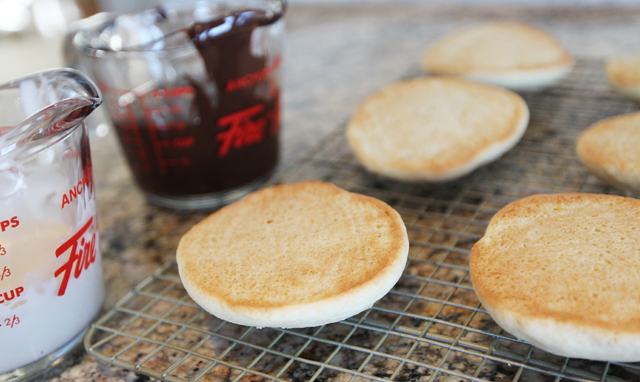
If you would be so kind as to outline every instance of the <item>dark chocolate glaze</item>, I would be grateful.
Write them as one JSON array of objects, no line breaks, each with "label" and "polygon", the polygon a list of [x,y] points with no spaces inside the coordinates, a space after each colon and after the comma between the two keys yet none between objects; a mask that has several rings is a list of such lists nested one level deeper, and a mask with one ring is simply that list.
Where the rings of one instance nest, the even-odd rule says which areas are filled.
[{"label": "dark chocolate glaze", "polygon": [[[195,24],[186,31],[203,59],[209,80],[217,90],[213,97],[205,90],[208,85],[186,78],[193,89],[193,106],[197,110],[198,118],[187,118],[180,129],[152,129],[160,141],[170,142],[176,138],[193,137],[191,146],[184,148],[164,147],[159,149],[150,137],[149,126],[144,123],[139,124],[140,137],[137,148],[142,144],[148,153],[146,165],[133,164],[139,159],[140,152],[129,152],[132,146],[124,143],[124,134],[119,134],[138,183],[144,191],[157,195],[182,196],[214,193],[234,189],[271,174],[278,162],[279,87],[269,66],[275,66],[273,62],[267,63],[265,57],[253,55],[251,51],[251,36],[256,27],[275,23],[282,15],[270,15],[260,10],[244,10],[226,16]],[[247,109],[255,111],[250,113],[249,122],[258,124],[259,128],[253,130],[252,137],[230,139],[231,145],[225,148],[221,134],[229,131],[232,127],[229,116]],[[269,73],[254,81],[250,81],[242,86],[230,86],[229,83],[256,73]],[[131,127],[127,126],[117,126],[118,132]]]}]

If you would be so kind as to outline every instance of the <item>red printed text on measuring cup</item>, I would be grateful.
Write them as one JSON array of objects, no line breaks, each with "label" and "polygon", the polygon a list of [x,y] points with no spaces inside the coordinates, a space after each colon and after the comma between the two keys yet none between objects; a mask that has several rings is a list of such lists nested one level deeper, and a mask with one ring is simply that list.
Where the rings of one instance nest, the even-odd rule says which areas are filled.
[{"label": "red printed text on measuring cup", "polygon": [[83,270],[89,269],[87,268],[96,261],[96,233],[91,234],[87,232],[94,221],[92,216],[81,229],[61,245],[55,252],[57,258],[69,250],[70,252],[69,257],[66,263],[56,270],[54,277],[57,277],[63,273],[63,276],[58,293],[59,297],[65,294],[72,272],[75,279],[79,278]]},{"label": "red printed text on measuring cup", "polygon": [[10,290],[0,294],[0,304],[11,301],[12,300],[16,298],[21,297],[20,296],[24,290],[24,287],[20,286],[17,287]]},{"label": "red printed text on measuring cup", "polygon": [[241,149],[242,147],[261,142],[264,138],[264,129],[266,125],[266,117],[258,115],[263,112],[265,108],[263,104],[259,104],[249,108],[230,114],[219,119],[218,126],[226,130],[217,134],[216,139],[220,144],[218,151],[218,157],[226,157],[231,148],[236,149]]},{"label": "red printed text on measuring cup", "polygon": [[69,204],[81,196],[86,189],[91,187],[92,177],[92,166],[89,162],[85,167],[82,178],[62,196],[62,204],[61,209],[65,208],[65,206]]},{"label": "red printed text on measuring cup", "polygon": [[277,56],[271,65],[269,65],[254,72],[245,75],[239,78],[231,79],[227,82],[225,88],[225,92],[231,92],[242,89],[263,81],[267,79],[275,70],[279,69],[281,62],[281,56]]},{"label": "red printed text on measuring cup", "polygon": [[11,218],[0,221],[0,230],[3,232],[10,228],[14,228],[19,226],[19,220],[17,216],[16,216],[11,217]]}]

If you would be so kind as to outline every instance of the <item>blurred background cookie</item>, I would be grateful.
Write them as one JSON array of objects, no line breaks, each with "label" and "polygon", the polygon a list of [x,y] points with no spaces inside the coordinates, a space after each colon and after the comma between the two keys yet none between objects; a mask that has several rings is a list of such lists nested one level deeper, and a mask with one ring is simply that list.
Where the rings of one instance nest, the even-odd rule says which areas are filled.
[{"label": "blurred background cookie", "polygon": [[581,162],[596,176],[605,183],[613,186],[623,191],[637,195],[640,191],[640,112],[635,112],[606,119],[595,123],[582,133],[578,139],[576,151]]},{"label": "blurred background cookie", "polygon": [[529,118],[529,110],[524,100],[518,95],[508,90],[455,77],[423,77],[391,84],[364,101],[349,122],[346,133],[350,145],[361,164],[369,171],[395,180],[415,182],[440,182],[458,178],[471,172],[478,167],[496,159],[515,145],[525,132]]},{"label": "blurred background cookie", "polygon": [[424,70],[431,74],[440,74],[455,75],[508,88],[514,90],[536,90],[551,86],[566,77],[572,69],[574,61],[570,53],[553,37],[544,31],[531,25],[508,21],[497,21],[471,27],[445,36],[431,45],[423,56],[422,63]]},{"label": "blurred background cookie", "polygon": [[635,102],[640,102],[640,57],[627,57],[625,58],[614,58],[607,61],[605,68],[605,73],[610,86],[614,90],[628,99]]},{"label": "blurred background cookie", "polygon": [[637,250],[640,246],[640,201],[634,198],[595,194],[552,194],[530,196],[507,205],[492,218],[483,238],[473,246],[470,259],[470,272],[474,288],[483,306],[503,329],[523,340],[552,353],[563,356],[596,360],[633,362],[640,361],[640,261]]}]

